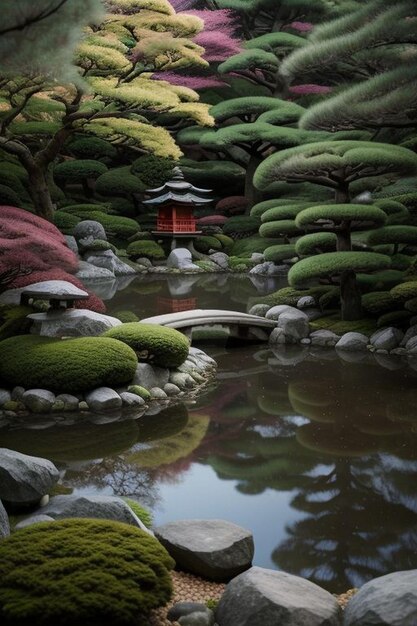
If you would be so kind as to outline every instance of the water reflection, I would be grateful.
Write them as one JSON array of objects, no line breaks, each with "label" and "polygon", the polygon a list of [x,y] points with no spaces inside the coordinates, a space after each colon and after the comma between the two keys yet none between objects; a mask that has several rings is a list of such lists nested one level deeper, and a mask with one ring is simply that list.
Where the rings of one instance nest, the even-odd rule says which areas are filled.
[{"label": "water reflection", "polygon": [[[224,518],[252,528],[257,548],[255,563],[262,566],[279,568],[308,578],[336,593],[387,572],[417,567],[417,409],[417,373],[415,364],[385,355],[352,355],[343,361],[335,352],[291,346],[270,350],[265,346],[227,349],[212,346],[206,349],[219,362],[218,381],[193,404],[180,405],[127,420],[102,423],[106,416],[96,416],[94,423],[71,415],[57,425],[33,420],[29,427],[13,427],[0,429],[0,446],[52,459],[61,469],[65,486],[83,492],[131,495],[153,509],[159,523],[187,516],[185,503],[191,503],[191,516]],[[251,281],[208,275],[187,286],[186,293],[171,293],[182,286],[166,279],[134,280],[125,291],[118,291],[109,305],[109,311],[129,310],[144,318],[154,313],[157,298],[196,296],[200,308],[246,309],[247,299],[257,292]]]}]

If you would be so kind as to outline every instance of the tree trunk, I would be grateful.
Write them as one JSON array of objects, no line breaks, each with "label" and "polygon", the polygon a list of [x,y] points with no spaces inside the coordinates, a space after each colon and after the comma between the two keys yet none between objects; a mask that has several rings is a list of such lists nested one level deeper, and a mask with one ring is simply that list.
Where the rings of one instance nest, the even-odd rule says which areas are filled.
[{"label": "tree trunk", "polygon": [[255,171],[262,161],[262,158],[257,154],[252,154],[249,159],[248,163],[246,167],[245,186],[244,194],[248,202],[248,213],[252,206],[261,201],[263,197],[262,192],[255,188],[253,183],[253,179]]},{"label": "tree trunk", "polygon": [[34,163],[27,169],[29,178],[29,192],[34,206],[35,214],[49,221],[52,221],[55,208],[51,196],[47,180],[47,172],[43,170],[43,168]]},{"label": "tree trunk", "polygon": [[341,310],[341,318],[345,321],[354,321],[362,318],[361,295],[357,284],[355,271],[351,270],[346,270],[341,273],[340,284]]}]

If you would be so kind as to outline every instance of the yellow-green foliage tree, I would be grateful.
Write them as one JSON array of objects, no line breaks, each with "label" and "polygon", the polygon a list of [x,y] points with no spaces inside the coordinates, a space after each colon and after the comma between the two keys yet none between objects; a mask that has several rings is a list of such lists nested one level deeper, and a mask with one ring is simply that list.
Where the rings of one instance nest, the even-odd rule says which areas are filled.
[{"label": "yellow-green foliage tree", "polygon": [[159,125],[163,115],[169,121],[176,120],[185,126],[190,119],[194,124],[210,126],[212,122],[207,106],[198,102],[199,96],[194,90],[160,81],[151,81],[151,71],[201,66],[208,65],[202,57],[204,49],[193,42],[192,38],[203,28],[202,20],[194,16],[177,14],[167,0],[112,0],[107,3],[109,11],[99,25],[91,24],[84,29],[83,37],[75,51],[75,62],[78,70],[75,81],[64,85],[57,85],[48,74],[38,71],[26,73],[19,67],[19,73],[7,72],[0,76],[0,148],[9,160],[14,158],[27,171],[28,187],[35,213],[51,220],[54,209],[48,184],[48,170],[71,134],[85,132],[131,148],[140,153],[151,153],[165,157],[177,158],[182,154],[167,129]]}]

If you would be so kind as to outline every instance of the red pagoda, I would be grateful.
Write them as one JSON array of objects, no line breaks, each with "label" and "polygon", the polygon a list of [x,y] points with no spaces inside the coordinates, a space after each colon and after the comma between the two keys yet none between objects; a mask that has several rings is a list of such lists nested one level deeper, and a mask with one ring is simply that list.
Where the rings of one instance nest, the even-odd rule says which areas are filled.
[{"label": "red pagoda", "polygon": [[196,229],[196,218],[193,213],[194,207],[201,206],[207,206],[211,201],[209,194],[212,190],[198,188],[185,181],[184,176],[179,167],[175,167],[173,171],[173,178],[169,181],[160,187],[148,190],[145,192],[153,197],[143,201],[146,206],[158,208],[157,227],[153,234],[160,237],[169,237],[173,239],[180,238],[189,239],[202,233]]}]

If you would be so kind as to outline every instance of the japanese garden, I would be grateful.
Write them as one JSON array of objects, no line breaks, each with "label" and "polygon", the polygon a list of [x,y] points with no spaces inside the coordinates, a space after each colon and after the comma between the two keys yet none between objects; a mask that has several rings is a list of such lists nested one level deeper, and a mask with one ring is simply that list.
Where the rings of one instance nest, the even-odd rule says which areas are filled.
[{"label": "japanese garden", "polygon": [[0,607],[0,624],[13,626],[417,626],[417,5],[413,0],[21,0],[0,0]]}]

